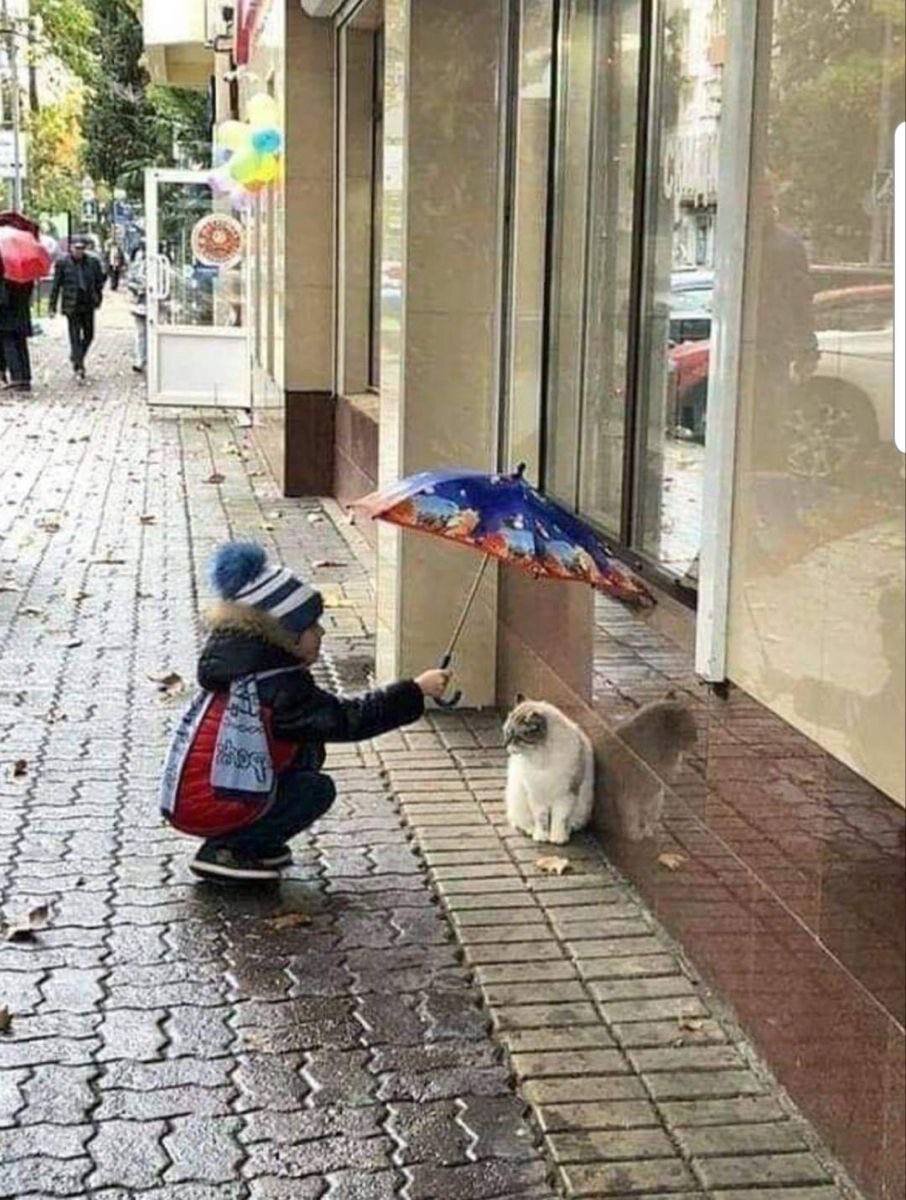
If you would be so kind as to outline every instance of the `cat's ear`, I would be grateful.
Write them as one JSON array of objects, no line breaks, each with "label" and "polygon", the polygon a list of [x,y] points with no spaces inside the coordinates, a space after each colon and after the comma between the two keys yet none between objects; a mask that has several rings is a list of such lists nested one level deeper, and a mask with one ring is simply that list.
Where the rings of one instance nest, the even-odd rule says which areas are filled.
[{"label": "cat's ear", "polygon": [[525,702],[526,698],[524,694],[518,691],[515,696],[514,703],[514,707],[518,707]]}]

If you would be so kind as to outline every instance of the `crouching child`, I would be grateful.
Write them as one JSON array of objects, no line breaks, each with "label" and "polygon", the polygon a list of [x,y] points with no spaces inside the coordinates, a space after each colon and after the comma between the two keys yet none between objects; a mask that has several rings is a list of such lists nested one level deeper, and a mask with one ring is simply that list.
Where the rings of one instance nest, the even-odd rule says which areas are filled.
[{"label": "crouching child", "polygon": [[201,879],[253,882],[275,880],[292,859],[289,840],[327,812],[337,795],[333,781],[323,770],[326,743],[364,741],[417,720],[423,714],[425,697],[441,697],[449,681],[448,673],[437,669],[356,698],[342,698],[316,686],[309,669],[319,656],[322,638],[323,597],[282,566],[268,563],[263,548],[252,542],[222,544],[211,563],[211,581],[220,600],[208,614],[209,635],[198,664],[199,691],[183,715],[172,741],[161,784],[160,800],[164,818],[177,830],[204,840],[189,868]]}]

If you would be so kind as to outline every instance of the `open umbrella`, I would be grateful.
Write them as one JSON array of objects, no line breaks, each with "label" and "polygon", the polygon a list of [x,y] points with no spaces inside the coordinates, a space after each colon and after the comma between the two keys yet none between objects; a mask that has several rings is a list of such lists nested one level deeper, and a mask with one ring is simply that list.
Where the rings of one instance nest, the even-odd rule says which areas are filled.
[{"label": "open umbrella", "polygon": [[[482,562],[440,666],[449,667],[454,650],[491,557],[506,562],[536,577],[582,582],[633,607],[650,607],[655,601],[649,590],[613,558],[605,544],[588,525],[531,486],[525,478],[523,465],[512,475],[452,470],[419,473],[359,500],[352,507],[371,517],[430,534],[482,552]],[[442,702],[447,707],[459,702],[459,693],[450,700]]]},{"label": "open umbrella", "polygon": [[43,278],[51,271],[52,263],[50,255],[35,235],[10,225],[0,226],[0,259],[2,263],[4,277],[9,281],[17,283],[29,283]]}]

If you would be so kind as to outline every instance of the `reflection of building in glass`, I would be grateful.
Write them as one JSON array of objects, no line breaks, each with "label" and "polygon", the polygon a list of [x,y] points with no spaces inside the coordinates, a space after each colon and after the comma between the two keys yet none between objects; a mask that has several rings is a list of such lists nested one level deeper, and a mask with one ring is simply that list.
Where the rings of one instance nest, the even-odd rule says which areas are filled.
[{"label": "reflection of building in glass", "polygon": [[665,142],[664,193],[675,206],[674,265],[678,267],[714,267],[714,225],[716,212],[722,76],[725,51],[725,38],[721,5],[710,7],[691,0],[684,0],[667,25],[665,53],[676,66],[676,121]]}]

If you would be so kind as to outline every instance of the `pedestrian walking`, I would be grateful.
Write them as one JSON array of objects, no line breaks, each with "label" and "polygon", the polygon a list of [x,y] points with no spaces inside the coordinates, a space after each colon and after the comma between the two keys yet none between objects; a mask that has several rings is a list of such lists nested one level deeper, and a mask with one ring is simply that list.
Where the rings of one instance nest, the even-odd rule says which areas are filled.
[{"label": "pedestrian walking", "polygon": [[140,374],[145,371],[147,360],[147,286],[145,244],[142,240],[133,254],[126,280],[131,299],[131,311],[135,326],[132,370]]},{"label": "pedestrian walking", "polygon": [[31,391],[32,378],[28,339],[32,336],[31,307],[33,284],[15,282],[0,274],[0,360],[3,366],[4,380],[1,386],[4,390]]},{"label": "pedestrian walking", "polygon": [[111,239],[107,253],[107,270],[111,291],[117,291],[120,279],[125,267],[125,258],[122,248],[115,239]]},{"label": "pedestrian walking", "polygon": [[94,337],[95,310],[101,306],[103,295],[104,271],[97,258],[87,252],[87,238],[76,236],[71,240],[69,252],[57,261],[49,303],[50,314],[55,314],[59,302],[68,322],[72,368],[78,379],[85,379],[85,358]]},{"label": "pedestrian walking", "polygon": [[335,800],[336,787],[324,770],[325,743],[366,740],[417,720],[423,713],[425,696],[441,697],[449,681],[448,673],[438,669],[353,699],[341,698],[317,687],[309,670],[320,654],[323,597],[284,566],[268,564],[264,549],[252,542],[222,544],[211,562],[211,580],[222,601],[207,615],[210,634],[197,667],[200,690],[183,716],[172,741],[161,787],[161,807],[166,820],[179,831],[205,839],[190,868],[201,879],[256,882],[279,879],[279,870],[293,861],[287,841],[323,815]]}]

